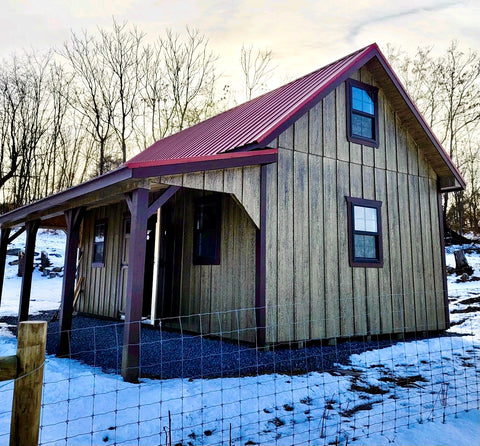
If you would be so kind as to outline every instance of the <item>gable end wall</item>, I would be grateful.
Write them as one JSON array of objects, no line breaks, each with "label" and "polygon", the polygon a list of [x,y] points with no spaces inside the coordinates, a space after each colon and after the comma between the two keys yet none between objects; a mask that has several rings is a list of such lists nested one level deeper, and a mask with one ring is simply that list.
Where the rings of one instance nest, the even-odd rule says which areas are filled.
[{"label": "gable end wall", "polygon": [[[436,330],[446,328],[445,320],[436,177],[381,90],[379,94],[379,148],[374,148],[348,142],[346,136],[345,82],[280,135],[276,142],[279,151],[277,164],[268,165],[267,190],[267,342],[272,342]],[[383,246],[384,264],[382,268],[349,267],[348,257],[347,208],[345,196],[382,201]],[[351,77],[372,85],[377,85],[365,67]]]}]

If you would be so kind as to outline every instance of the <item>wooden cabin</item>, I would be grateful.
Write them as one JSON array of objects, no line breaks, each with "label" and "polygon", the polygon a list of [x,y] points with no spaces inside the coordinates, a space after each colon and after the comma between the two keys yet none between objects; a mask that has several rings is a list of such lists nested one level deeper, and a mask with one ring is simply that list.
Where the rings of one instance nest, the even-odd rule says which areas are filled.
[{"label": "wooden cabin", "polygon": [[[30,246],[39,226],[64,218],[68,232],[61,320],[63,329],[70,329],[75,286],[80,282],[81,292],[75,309],[84,313],[112,318],[125,317],[123,371],[126,380],[138,378],[138,323],[142,317],[192,331],[262,344],[383,334],[436,331],[449,327],[441,215],[441,193],[464,189],[465,182],[417,109],[375,43],[273,91],[153,144],[115,171],[1,216],[0,261],[4,261],[12,227],[25,227]],[[28,318],[29,274],[22,289],[20,318]],[[68,351],[68,336],[61,338],[61,351]]]}]

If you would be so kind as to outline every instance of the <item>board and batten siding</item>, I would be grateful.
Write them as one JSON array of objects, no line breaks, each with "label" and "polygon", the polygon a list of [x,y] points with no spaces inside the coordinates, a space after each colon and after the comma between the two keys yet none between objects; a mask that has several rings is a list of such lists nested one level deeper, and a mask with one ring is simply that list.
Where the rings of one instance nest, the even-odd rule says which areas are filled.
[{"label": "board and batten siding", "polygon": [[[255,166],[164,177],[158,180],[163,184],[184,186],[170,200],[174,207],[174,216],[179,234],[175,234],[176,240],[182,240],[175,246],[181,246],[180,251],[174,254],[174,271],[173,293],[179,300],[179,315],[184,329],[252,342],[255,342],[255,259],[256,227],[255,220],[259,220],[260,204],[259,200],[260,166]],[[75,308],[81,312],[114,318],[119,318],[120,303],[119,290],[121,253],[123,234],[123,223],[125,215],[129,215],[125,202],[88,210],[83,221],[81,248],[83,254],[80,262],[79,277],[84,277],[81,294]],[[192,260],[193,244],[193,211],[195,198],[213,192],[222,192],[220,265],[194,265]],[[92,251],[95,220],[106,219],[108,223],[105,251],[105,266],[92,268]]]},{"label": "board and batten siding", "polygon": [[[185,188],[183,232],[183,242],[182,281],[180,291],[180,315],[204,314],[204,316],[185,319],[188,329],[197,332],[210,333],[244,341],[254,342],[256,329],[255,312],[255,252],[256,232],[260,219],[260,166],[252,166],[199,172],[161,177],[159,181],[164,184],[181,186]],[[193,241],[193,200],[200,192],[205,191],[223,193],[222,204],[220,265],[193,265],[192,259]]]},{"label": "board and batten siding", "polygon": [[255,312],[255,248],[256,232],[255,225],[245,212],[229,194],[222,195],[220,265],[194,265],[192,261],[193,241],[193,200],[201,194],[193,189],[184,189],[183,246],[181,284],[178,284],[178,293],[180,300],[180,316],[201,315],[182,319],[183,328],[191,331],[245,341],[254,342],[256,329]]},{"label": "board and batten siding", "polygon": [[[77,302],[76,310],[85,313],[111,318],[119,318],[119,302],[118,298],[119,290],[121,250],[122,242],[123,221],[127,208],[125,203],[117,203],[87,211],[83,219],[80,244],[81,254],[78,277],[83,277],[80,295]],[[95,221],[104,219],[107,221],[107,236],[105,242],[105,264],[101,267],[92,267],[93,251],[92,253]]]},{"label": "board and batten siding", "polygon": [[[277,139],[278,163],[267,166],[267,251],[266,268],[267,342],[301,341],[305,339],[317,339],[437,330],[446,328],[443,287],[436,176],[386,98],[383,91],[378,91],[380,147],[374,148],[349,142],[346,137],[346,87],[344,82],[281,134]],[[382,201],[383,251],[384,263],[382,268],[350,267],[348,253],[347,196]],[[368,70],[364,67],[352,77],[368,84],[377,85]]]}]

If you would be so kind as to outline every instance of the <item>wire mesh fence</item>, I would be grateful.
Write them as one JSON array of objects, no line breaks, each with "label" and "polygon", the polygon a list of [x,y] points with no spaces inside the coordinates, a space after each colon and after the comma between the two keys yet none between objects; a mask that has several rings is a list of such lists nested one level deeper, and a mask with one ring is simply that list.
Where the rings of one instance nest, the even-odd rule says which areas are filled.
[{"label": "wire mesh fence", "polygon": [[[255,308],[169,318],[140,322],[140,383],[125,383],[120,376],[124,324],[77,315],[71,333],[71,358],[54,357],[58,343],[58,322],[49,323],[44,379],[40,439],[41,445],[74,444],[158,444],[166,445],[229,444],[234,445],[257,444],[349,444],[358,439],[376,434],[393,437],[396,431],[405,427],[434,421],[444,423],[460,412],[479,408],[480,338],[478,331],[478,313],[467,311],[454,320],[454,326],[446,332],[427,332],[424,325],[418,331],[414,326],[393,334],[346,335],[340,339],[314,340],[294,338],[295,333],[301,332],[294,317],[295,308],[266,308],[291,315],[291,318],[267,326],[265,331],[292,335],[292,339],[262,347],[256,344]],[[0,444],[7,443],[9,431],[9,407],[13,386],[11,382],[0,386]],[[341,318],[335,320],[309,318],[301,322],[310,332],[315,325],[344,324]],[[436,307],[431,314],[441,314]]]}]

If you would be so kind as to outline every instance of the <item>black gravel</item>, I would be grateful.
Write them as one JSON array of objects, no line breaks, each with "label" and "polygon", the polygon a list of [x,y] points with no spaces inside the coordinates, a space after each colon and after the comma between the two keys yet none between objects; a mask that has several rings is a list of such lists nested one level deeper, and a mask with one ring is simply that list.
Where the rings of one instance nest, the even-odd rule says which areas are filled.
[{"label": "black gravel", "polygon": [[[387,339],[367,342],[355,340],[334,345],[310,344],[302,348],[287,346],[276,346],[268,350],[258,350],[251,346],[243,343],[214,339],[157,328],[142,324],[141,335],[141,376],[164,379],[175,378],[189,378],[193,379],[255,375],[264,373],[301,374],[316,371],[323,372],[338,373],[338,363],[348,364],[348,358],[352,354],[389,346],[396,341]],[[71,341],[71,358],[101,369],[108,373],[120,373],[121,367],[123,332],[123,323],[77,315],[73,319]],[[48,323],[47,354],[57,353],[59,324],[57,319]],[[46,312],[29,319],[51,320],[55,312]],[[2,321],[12,325],[12,331],[15,331],[16,318],[4,317]]]}]

